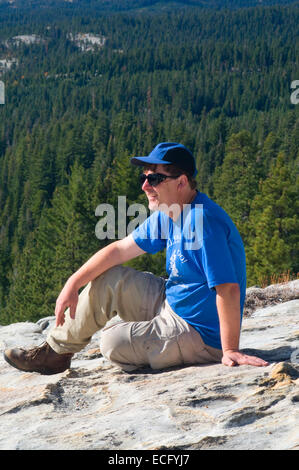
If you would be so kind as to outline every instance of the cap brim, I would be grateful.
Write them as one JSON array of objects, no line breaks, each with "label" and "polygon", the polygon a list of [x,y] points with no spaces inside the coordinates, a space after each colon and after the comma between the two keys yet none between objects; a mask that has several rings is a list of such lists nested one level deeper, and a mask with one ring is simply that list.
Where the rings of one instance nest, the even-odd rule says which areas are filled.
[{"label": "cap brim", "polygon": [[131,164],[139,166],[143,166],[146,164],[171,164],[172,162],[162,160],[157,158],[145,156],[146,157],[134,157],[130,159]]},{"label": "cap brim", "polygon": [[[134,157],[130,159],[131,164],[139,166],[143,166],[147,164],[156,164],[154,165],[163,164],[173,164],[173,162],[167,161],[162,160],[157,158],[146,156],[142,156],[144,157]],[[192,176],[194,177],[196,176],[198,172],[196,168]]]}]

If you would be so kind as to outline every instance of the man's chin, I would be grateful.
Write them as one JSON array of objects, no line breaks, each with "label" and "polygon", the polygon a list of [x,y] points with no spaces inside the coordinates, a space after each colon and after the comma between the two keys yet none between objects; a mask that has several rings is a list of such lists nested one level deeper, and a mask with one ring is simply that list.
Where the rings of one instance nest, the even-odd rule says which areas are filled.
[{"label": "man's chin", "polygon": [[154,198],[152,199],[148,199],[148,206],[149,210],[153,211],[158,210],[159,204],[158,199]]}]

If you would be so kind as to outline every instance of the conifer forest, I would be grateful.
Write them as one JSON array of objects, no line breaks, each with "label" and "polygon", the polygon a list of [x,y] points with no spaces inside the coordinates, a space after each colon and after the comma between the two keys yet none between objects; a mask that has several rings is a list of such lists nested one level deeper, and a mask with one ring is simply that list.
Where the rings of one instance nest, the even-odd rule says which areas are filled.
[{"label": "conifer forest", "polygon": [[[248,286],[269,284],[284,274],[290,279],[297,278],[299,270],[299,2],[284,1],[216,0],[206,1],[70,0],[0,0],[0,83],[5,101],[0,104],[0,325],[27,320],[32,321],[54,314],[56,299],[68,277],[99,249],[113,240],[96,238],[95,227],[99,220],[95,209],[102,203],[112,204],[117,214],[119,196],[126,196],[126,206],[135,203],[147,205],[138,180],[140,170],[130,164],[130,157],[148,154],[158,142],[171,141],[184,143],[194,154],[198,166],[197,187],[225,209],[239,229],[246,249]],[[139,256],[128,265],[165,276],[165,253]]]}]

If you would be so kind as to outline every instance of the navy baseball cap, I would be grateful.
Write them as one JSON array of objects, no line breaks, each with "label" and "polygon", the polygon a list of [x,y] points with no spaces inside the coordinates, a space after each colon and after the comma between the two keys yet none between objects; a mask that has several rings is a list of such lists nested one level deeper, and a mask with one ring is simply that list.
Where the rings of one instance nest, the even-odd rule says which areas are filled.
[{"label": "navy baseball cap", "polygon": [[197,173],[196,167],[195,160],[191,152],[183,145],[178,143],[168,142],[164,142],[158,144],[152,151],[148,156],[144,156],[136,157],[131,158],[131,163],[135,165],[142,166],[146,164],[174,164],[179,168],[187,172],[194,177]]}]

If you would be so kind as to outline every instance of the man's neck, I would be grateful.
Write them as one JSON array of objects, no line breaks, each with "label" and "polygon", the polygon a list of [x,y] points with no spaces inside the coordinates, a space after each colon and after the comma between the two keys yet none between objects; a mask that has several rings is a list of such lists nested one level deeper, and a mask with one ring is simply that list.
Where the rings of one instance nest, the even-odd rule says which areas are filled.
[{"label": "man's neck", "polygon": [[196,189],[186,192],[180,200],[176,202],[171,206],[174,210],[168,212],[168,216],[175,221],[177,220],[186,205],[190,205],[194,200],[198,193]]},{"label": "man's neck", "polygon": [[192,203],[196,197],[198,193],[196,189],[188,191],[184,197],[180,204],[181,208],[182,211],[184,207],[184,206]]}]

